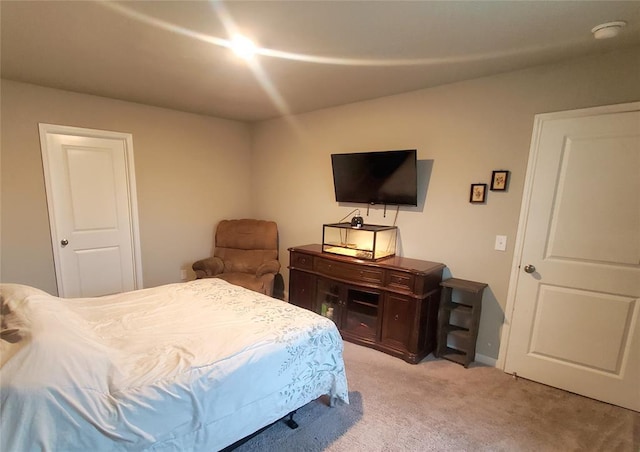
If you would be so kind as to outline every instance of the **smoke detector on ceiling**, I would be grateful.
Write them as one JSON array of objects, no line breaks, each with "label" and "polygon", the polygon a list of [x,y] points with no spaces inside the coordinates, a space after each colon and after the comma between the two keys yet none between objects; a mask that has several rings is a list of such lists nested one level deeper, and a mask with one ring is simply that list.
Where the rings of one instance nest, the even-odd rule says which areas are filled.
[{"label": "smoke detector on ceiling", "polygon": [[596,26],[592,28],[591,32],[593,33],[595,39],[606,39],[616,37],[620,32],[627,24],[625,21],[611,21],[613,22],[604,23]]}]

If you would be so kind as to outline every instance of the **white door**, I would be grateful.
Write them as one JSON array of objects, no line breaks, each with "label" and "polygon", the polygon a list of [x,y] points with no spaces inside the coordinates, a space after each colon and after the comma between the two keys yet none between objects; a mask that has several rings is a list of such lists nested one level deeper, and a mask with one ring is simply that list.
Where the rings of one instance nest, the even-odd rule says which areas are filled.
[{"label": "white door", "polygon": [[536,381],[640,412],[640,103],[623,105],[541,115],[536,117],[518,241],[511,287],[513,312],[510,324],[505,366],[505,371]]},{"label": "white door", "polygon": [[99,296],[142,288],[132,141],[131,135],[120,133],[45,124],[40,124],[40,135],[58,291],[61,297],[86,297]]}]

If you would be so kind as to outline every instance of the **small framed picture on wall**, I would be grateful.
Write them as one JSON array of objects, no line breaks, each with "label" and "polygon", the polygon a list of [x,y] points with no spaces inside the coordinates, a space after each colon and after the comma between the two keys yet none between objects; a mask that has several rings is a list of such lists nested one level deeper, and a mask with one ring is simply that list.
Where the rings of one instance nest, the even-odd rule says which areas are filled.
[{"label": "small framed picture on wall", "polygon": [[478,183],[476,184],[471,184],[470,197],[470,203],[484,203],[486,198],[486,194],[487,184]]},{"label": "small framed picture on wall", "polygon": [[497,170],[492,172],[492,176],[490,190],[495,191],[506,191],[508,182],[509,170]]}]

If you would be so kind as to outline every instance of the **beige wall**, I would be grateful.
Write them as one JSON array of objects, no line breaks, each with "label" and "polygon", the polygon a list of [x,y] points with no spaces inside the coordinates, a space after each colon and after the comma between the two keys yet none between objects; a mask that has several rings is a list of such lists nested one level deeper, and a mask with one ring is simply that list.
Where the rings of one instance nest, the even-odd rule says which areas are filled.
[{"label": "beige wall", "polygon": [[[400,233],[399,253],[404,256],[442,262],[448,266],[447,275],[489,283],[485,293],[477,353],[497,359],[512,261],[534,114],[640,100],[640,48],[464,82],[318,111],[288,119],[273,120],[256,125],[254,129],[252,162],[255,188],[252,197],[254,215],[273,218],[280,225],[282,266],[288,265],[287,247],[322,241],[322,224],[337,221],[355,207],[361,207],[364,215],[367,207],[354,205],[338,205],[334,200],[330,153],[375,150],[417,148],[422,172],[421,202],[418,207],[401,207],[397,222]],[[489,184],[492,170],[507,169],[512,173],[508,192],[489,192],[486,205],[473,205],[468,202],[470,183],[482,182]],[[375,206],[365,218],[365,222],[388,225],[393,223],[394,213],[391,209],[384,218],[382,207]],[[504,252],[493,250],[496,235],[508,235],[508,250]],[[424,181],[430,166],[431,170],[427,188]]]},{"label": "beige wall", "polygon": [[[37,124],[43,122],[133,133],[141,235],[144,285],[148,287],[179,280],[180,270],[211,250],[213,226],[222,218],[250,216],[278,221],[280,233],[281,258],[287,280],[288,246],[321,242],[322,224],[337,221],[355,207],[361,207],[367,223],[392,224],[395,212],[391,209],[384,218],[382,207],[373,207],[367,217],[364,206],[338,205],[334,199],[329,154],[339,152],[409,148],[417,148],[420,161],[421,195],[419,207],[402,207],[398,216],[400,255],[442,262],[448,266],[447,274],[490,284],[485,294],[478,352],[489,357],[497,358],[534,114],[640,100],[640,48],[612,53],[363,102],[249,126],[239,123],[2,80],[1,103],[1,281],[26,283],[56,293]],[[467,203],[470,183],[488,182],[493,169],[511,170],[511,184],[507,193],[489,193],[486,206]],[[493,251],[496,234],[508,236],[508,252]]]},{"label": "beige wall", "polygon": [[181,268],[189,268],[194,260],[208,256],[212,248],[213,228],[220,219],[250,216],[250,132],[247,124],[51,89],[3,80],[1,87],[1,267],[0,281],[29,284],[52,293],[57,293],[46,201],[38,129],[39,122],[132,133],[133,139],[144,287],[179,281]]}]

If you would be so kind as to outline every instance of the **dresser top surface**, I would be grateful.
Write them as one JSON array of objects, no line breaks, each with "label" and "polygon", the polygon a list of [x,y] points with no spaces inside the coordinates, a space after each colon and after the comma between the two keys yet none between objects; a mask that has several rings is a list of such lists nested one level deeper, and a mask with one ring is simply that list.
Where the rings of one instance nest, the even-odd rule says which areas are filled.
[{"label": "dresser top surface", "polygon": [[308,244],[310,245],[297,246],[289,248],[289,252],[296,252],[308,254],[337,261],[382,268],[397,269],[405,271],[414,271],[420,273],[429,273],[442,270],[445,266],[441,263],[403,257],[395,256],[374,261],[365,260],[323,252],[321,244]]}]

